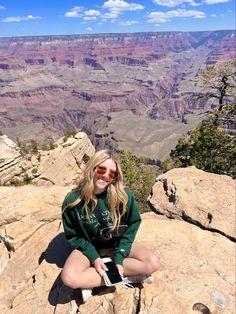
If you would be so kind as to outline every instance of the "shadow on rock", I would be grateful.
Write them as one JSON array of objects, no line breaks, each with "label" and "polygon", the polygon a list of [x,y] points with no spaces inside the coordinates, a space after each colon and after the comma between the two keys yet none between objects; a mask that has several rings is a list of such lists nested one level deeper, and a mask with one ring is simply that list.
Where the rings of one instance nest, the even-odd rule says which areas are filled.
[{"label": "shadow on rock", "polygon": [[49,303],[54,306],[55,306],[58,304],[64,304],[70,302],[72,299],[73,293],[73,289],[70,288],[64,285],[61,279],[61,274],[59,274],[50,290],[48,297]]},{"label": "shadow on rock", "polygon": [[64,233],[60,233],[54,238],[52,240],[49,244],[47,248],[41,255],[39,258],[39,264],[41,264],[43,260],[51,264],[56,264],[59,268],[63,268],[65,262],[69,255],[73,250],[73,249],[69,244],[66,239],[64,235]]},{"label": "shadow on rock", "polygon": [[54,283],[49,293],[48,298],[49,303],[56,308],[58,304],[66,304],[72,301],[74,299],[78,307],[83,303],[81,291],[81,289],[73,289],[68,287],[64,285],[61,279],[61,274],[59,274]]},{"label": "shadow on rock", "polygon": [[[68,257],[73,250],[73,249],[69,244],[66,239],[63,232],[52,239],[49,244],[47,248],[41,255],[39,258],[38,263],[41,264],[43,260],[50,264],[55,264],[62,269]],[[75,299],[75,294],[74,290],[64,285],[61,279],[61,271],[58,275],[51,288],[48,295],[48,300],[51,305],[55,307],[54,312],[58,304],[65,304]],[[81,304],[82,299],[77,297],[76,303]]]}]

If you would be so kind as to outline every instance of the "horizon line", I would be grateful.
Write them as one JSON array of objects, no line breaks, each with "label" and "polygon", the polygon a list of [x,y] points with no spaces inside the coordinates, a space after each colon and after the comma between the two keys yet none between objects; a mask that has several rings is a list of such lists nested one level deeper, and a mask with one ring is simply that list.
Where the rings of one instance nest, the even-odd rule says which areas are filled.
[{"label": "horizon line", "polygon": [[172,33],[194,33],[215,32],[222,32],[227,31],[236,32],[236,30],[234,29],[216,29],[214,30],[206,30],[186,31],[175,31],[177,30],[169,31],[153,31],[133,32],[113,32],[109,33],[105,32],[95,33],[89,33],[81,34],[77,33],[73,34],[55,34],[45,35],[47,34],[41,35],[31,35],[11,36],[0,36],[0,40],[3,39],[11,39],[30,38],[51,37],[71,37],[75,36],[80,37],[105,36],[104,35],[110,36],[117,35],[125,35],[123,36],[129,35],[150,34]]}]

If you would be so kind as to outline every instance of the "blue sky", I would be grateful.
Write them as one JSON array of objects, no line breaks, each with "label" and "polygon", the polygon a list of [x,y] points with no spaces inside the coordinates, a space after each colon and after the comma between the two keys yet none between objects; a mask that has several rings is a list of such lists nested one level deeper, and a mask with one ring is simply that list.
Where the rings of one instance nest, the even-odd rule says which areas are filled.
[{"label": "blue sky", "polygon": [[195,31],[208,30],[235,29],[235,0],[87,0],[87,1],[75,0],[0,0],[0,37],[17,36],[76,34],[105,33],[118,33],[156,31]]}]

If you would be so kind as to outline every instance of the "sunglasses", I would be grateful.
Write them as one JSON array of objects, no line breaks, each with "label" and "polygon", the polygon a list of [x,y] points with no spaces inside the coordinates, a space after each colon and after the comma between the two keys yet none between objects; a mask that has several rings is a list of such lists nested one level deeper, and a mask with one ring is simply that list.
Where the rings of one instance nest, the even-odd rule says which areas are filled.
[{"label": "sunglasses", "polygon": [[110,179],[115,179],[118,175],[118,173],[116,171],[110,170],[105,167],[101,166],[97,166],[95,169],[96,173],[100,175],[104,175],[107,171],[109,171],[109,175],[108,173]]}]

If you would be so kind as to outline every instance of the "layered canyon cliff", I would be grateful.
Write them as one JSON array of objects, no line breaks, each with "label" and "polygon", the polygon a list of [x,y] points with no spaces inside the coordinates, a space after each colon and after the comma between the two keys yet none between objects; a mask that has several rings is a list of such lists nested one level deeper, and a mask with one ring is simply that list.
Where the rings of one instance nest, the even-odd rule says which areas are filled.
[{"label": "layered canyon cliff", "polygon": [[187,33],[180,32],[111,34],[0,38],[0,130],[14,140],[18,137],[27,141],[34,139],[41,143],[59,138],[65,131],[74,129],[86,131],[95,146],[100,148],[106,146],[120,150],[128,148],[141,155],[154,159],[162,159],[176,143],[179,137],[202,119],[202,113],[210,107],[214,106],[214,102],[193,101],[191,95],[201,92],[199,81],[201,75],[208,65],[235,59],[235,31],[220,31]]}]

